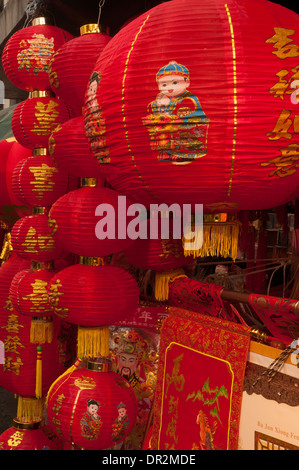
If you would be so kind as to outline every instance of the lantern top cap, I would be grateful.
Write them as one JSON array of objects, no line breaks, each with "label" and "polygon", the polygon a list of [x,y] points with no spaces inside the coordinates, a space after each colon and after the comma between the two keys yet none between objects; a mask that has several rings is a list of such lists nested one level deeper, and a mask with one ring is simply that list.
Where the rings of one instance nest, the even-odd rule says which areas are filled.
[{"label": "lantern top cap", "polygon": [[170,61],[169,63],[161,68],[156,75],[156,79],[159,80],[164,77],[168,75],[178,75],[184,77],[189,78],[189,71],[184,65],[180,64],[179,64],[175,61]]},{"label": "lantern top cap", "polygon": [[86,34],[99,33],[106,33],[106,29],[108,29],[103,25],[89,23],[91,24],[86,24],[80,27],[80,36],[82,36]]},{"label": "lantern top cap", "polygon": [[51,22],[49,18],[45,17],[37,17],[33,19],[31,23],[32,26],[43,25],[47,25],[51,24]]}]

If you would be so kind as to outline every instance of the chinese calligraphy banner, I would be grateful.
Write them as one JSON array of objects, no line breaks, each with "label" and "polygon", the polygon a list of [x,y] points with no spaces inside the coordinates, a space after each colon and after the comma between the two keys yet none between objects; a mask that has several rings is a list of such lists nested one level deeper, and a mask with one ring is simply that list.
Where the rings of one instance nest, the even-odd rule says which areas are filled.
[{"label": "chinese calligraphy banner", "polygon": [[160,340],[160,348],[152,442],[150,447],[154,450],[237,450],[239,421],[245,369],[250,343],[249,331],[247,327],[177,308],[170,308],[168,317],[163,324]]}]

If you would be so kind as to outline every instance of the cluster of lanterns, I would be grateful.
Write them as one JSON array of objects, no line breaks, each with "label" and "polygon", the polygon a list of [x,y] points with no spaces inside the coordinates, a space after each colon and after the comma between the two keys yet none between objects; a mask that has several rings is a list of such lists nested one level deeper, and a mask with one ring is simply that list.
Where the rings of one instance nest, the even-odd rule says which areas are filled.
[{"label": "cluster of lanterns", "polygon": [[[60,444],[82,449],[106,449],[122,441],[130,432],[136,420],[137,404],[134,390],[121,376],[112,371],[109,353],[109,327],[134,311],[139,301],[139,287],[130,273],[108,263],[112,255],[122,252],[135,267],[156,271],[156,300],[167,300],[170,280],[186,275],[184,269],[198,256],[219,255],[236,257],[239,226],[236,213],[243,210],[269,208],[289,201],[297,189],[298,145],[294,142],[298,117],[294,102],[281,103],[292,92],[290,79],[284,88],[274,85],[282,65],[290,75],[297,65],[299,53],[296,14],[265,1],[259,3],[259,16],[255,2],[244,2],[244,12],[239,9],[237,0],[203,4],[195,0],[174,0],[159,5],[131,22],[112,39],[96,24],[83,26],[77,38],[39,18],[12,36],[4,49],[2,58],[4,71],[13,84],[29,93],[29,98],[17,106],[12,118],[12,128],[18,148],[12,147],[18,156],[5,174],[11,179],[10,198],[32,214],[20,211],[11,231],[12,257],[0,268],[0,319],[6,327],[5,345],[13,340],[12,354],[0,375],[0,384],[19,395],[20,409],[13,428],[0,436],[4,448],[52,448]],[[188,252],[180,239],[98,239],[95,233],[97,205],[101,203],[117,208],[118,198],[123,194],[149,208],[151,204],[201,204],[210,215],[205,221],[203,248]],[[76,356],[70,368],[62,369],[57,348],[59,332],[63,324],[75,325],[77,343]],[[45,397],[49,427],[57,441],[42,437],[42,405]],[[25,434],[29,429],[32,437],[30,445]]]}]

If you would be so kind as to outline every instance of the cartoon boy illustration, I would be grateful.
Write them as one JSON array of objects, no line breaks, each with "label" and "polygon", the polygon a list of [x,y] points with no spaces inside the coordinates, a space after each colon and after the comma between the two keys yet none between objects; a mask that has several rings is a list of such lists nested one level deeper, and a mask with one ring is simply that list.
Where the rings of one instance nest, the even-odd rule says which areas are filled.
[{"label": "cartoon boy illustration", "polygon": [[150,114],[143,119],[144,126],[147,126],[151,139],[151,148],[158,151],[158,160],[163,161],[168,161],[179,164],[188,163],[206,154],[206,145],[207,131],[209,120],[203,111],[198,98],[188,90],[190,83],[189,71],[185,66],[174,61],[172,61],[160,69],[156,75],[156,79],[159,90],[156,100],[150,103],[149,108]]},{"label": "cartoon boy illustration", "polygon": [[89,440],[95,440],[98,438],[99,432],[103,424],[102,420],[98,414],[98,411],[100,407],[100,403],[93,399],[87,399],[87,411],[83,415],[80,421],[81,431],[82,437]]},{"label": "cartoon boy illustration", "polygon": [[113,431],[112,432],[112,438],[114,441],[118,441],[124,438],[124,437],[129,426],[129,417],[128,417],[126,405],[124,403],[120,403],[118,406],[118,416],[115,421],[115,422],[112,427]]}]

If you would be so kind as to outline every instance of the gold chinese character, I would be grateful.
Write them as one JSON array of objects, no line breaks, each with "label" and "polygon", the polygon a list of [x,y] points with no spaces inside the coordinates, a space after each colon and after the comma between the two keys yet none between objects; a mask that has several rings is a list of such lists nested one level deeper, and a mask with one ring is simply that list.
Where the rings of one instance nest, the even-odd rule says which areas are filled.
[{"label": "gold chinese character", "polygon": [[38,199],[42,199],[44,192],[48,192],[53,191],[53,186],[54,188],[55,182],[51,179],[53,176],[53,174],[58,172],[58,170],[55,166],[51,167],[44,163],[41,166],[29,167],[30,172],[33,173],[35,179],[29,183],[34,186],[33,191],[38,193],[37,196]]},{"label": "gold chinese character", "polygon": [[288,95],[293,93],[293,89],[291,85],[294,80],[299,79],[299,65],[291,69],[292,74],[288,79],[289,72],[290,74],[289,70],[283,69],[279,71],[276,75],[279,79],[277,83],[271,87],[269,91],[273,94],[275,98],[278,97],[284,100],[285,94],[289,94]]},{"label": "gold chinese character", "polygon": [[59,112],[56,108],[59,104],[51,99],[48,103],[38,102],[35,107],[35,115],[37,122],[34,122],[34,128],[31,130],[38,135],[46,136],[51,134],[57,126],[57,119],[59,116]]},{"label": "gold chinese character", "polygon": [[18,315],[14,314],[16,313],[12,313],[8,316],[7,323],[5,326],[1,326],[1,329],[5,329],[8,333],[19,333],[19,328],[24,328],[24,326],[19,324],[18,321]]},{"label": "gold chinese character", "polygon": [[279,177],[284,177],[292,175],[296,172],[299,165],[299,144],[290,144],[289,146],[280,150],[281,156],[274,158],[267,162],[262,163],[261,166],[275,165],[276,169],[272,171],[269,175],[271,177],[275,175]]},{"label": "gold chinese character", "polygon": [[52,312],[51,306],[49,306],[47,290],[48,282],[44,281],[40,279],[36,279],[31,285],[33,289],[32,293],[22,297],[23,300],[30,300],[32,304],[30,311],[39,314],[44,315],[45,313]]},{"label": "gold chinese character", "polygon": [[270,38],[266,40],[266,43],[273,43],[274,45],[273,47],[278,50],[271,52],[281,59],[290,58],[299,56],[299,49],[298,45],[293,43],[293,39],[290,39],[288,36],[295,34],[295,30],[276,27],[274,27],[275,34]]},{"label": "gold chinese character", "polygon": [[6,371],[12,372],[16,375],[20,375],[20,369],[22,365],[24,365],[20,357],[15,358],[15,360],[12,359],[14,358],[10,356],[6,356],[5,359],[5,364],[3,365],[3,369],[4,373]]},{"label": "gold chinese character", "polygon": [[292,133],[288,132],[293,123],[291,119],[289,117],[291,113],[291,111],[283,109],[275,125],[274,129],[266,134],[267,135],[269,140],[279,140],[280,138],[291,139],[292,137]]},{"label": "gold chinese character", "polygon": [[162,248],[162,252],[159,256],[167,259],[171,255],[175,257],[175,258],[179,258],[182,254],[182,248],[180,244],[181,242],[178,240],[168,240],[170,239],[164,240],[162,238],[161,242]]},{"label": "gold chinese character", "polygon": [[12,352],[18,354],[19,354],[18,350],[17,349],[18,347],[22,348],[26,348],[25,347],[21,342],[21,341],[18,335],[12,336],[8,335],[5,340],[4,342],[5,346],[5,352]]},{"label": "gold chinese character", "polygon": [[30,227],[26,235],[25,240],[22,244],[22,245],[25,249],[24,251],[27,253],[38,253],[37,247],[42,251],[50,251],[54,249],[55,244],[54,239],[50,236],[52,235],[37,235],[36,233],[36,229],[33,228],[35,227]]},{"label": "gold chinese character", "polygon": [[23,437],[24,433],[20,431],[16,431],[8,440],[7,442],[10,447],[16,447],[20,445],[23,439]]},{"label": "gold chinese character", "polygon": [[62,287],[61,281],[58,278],[55,282],[51,284],[49,290],[48,295],[49,301],[52,306],[54,309],[56,314],[63,318],[67,318],[69,309],[66,307],[59,307],[59,297],[63,295],[64,295],[64,293],[59,291],[59,288]]}]

